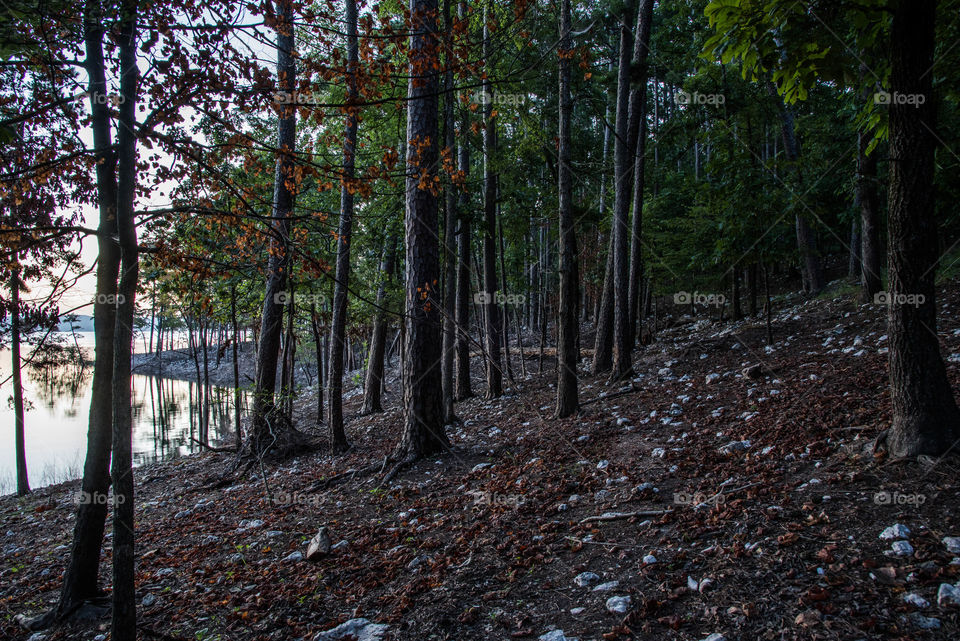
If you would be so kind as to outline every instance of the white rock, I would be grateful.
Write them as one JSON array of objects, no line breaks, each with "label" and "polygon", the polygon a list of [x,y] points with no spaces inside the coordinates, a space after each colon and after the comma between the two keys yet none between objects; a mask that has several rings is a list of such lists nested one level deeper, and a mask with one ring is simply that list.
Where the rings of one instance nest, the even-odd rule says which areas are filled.
[{"label": "white rock", "polygon": [[891,549],[892,553],[897,556],[911,556],[914,552],[914,547],[907,541],[896,541],[892,544]]},{"label": "white rock", "polygon": [[149,593],[144,596],[141,602],[142,606],[146,607],[150,607],[156,603],[156,597],[153,593]]},{"label": "white rock", "polygon": [[953,554],[960,554],[960,537],[951,537],[949,536],[942,539],[943,544],[946,546],[948,551]]},{"label": "white rock", "polygon": [[658,458],[662,458],[665,456],[666,452],[664,448],[661,448],[657,447],[659,448],[654,448],[651,453],[652,456]]},{"label": "white rock", "polygon": [[493,465],[490,463],[479,463],[472,468],[471,472],[476,472],[490,467]]},{"label": "white rock", "polygon": [[939,619],[924,616],[918,613],[911,613],[906,619],[914,626],[918,628],[927,630],[938,629],[941,627],[941,623]]},{"label": "white rock", "polygon": [[311,561],[316,561],[327,555],[331,549],[331,541],[327,527],[324,526],[319,529],[317,533],[310,541],[307,549],[306,558]]},{"label": "white rock", "polygon": [[578,641],[578,639],[574,637],[566,637],[562,630],[553,630],[538,637],[538,641]]},{"label": "white rock", "polygon": [[713,633],[706,637],[701,641],[726,641],[726,637],[719,633]]},{"label": "white rock", "polygon": [[649,554],[644,556],[642,560],[645,565],[653,564],[657,563],[657,560],[655,556],[651,554]]},{"label": "white rock", "polygon": [[939,587],[937,595],[937,602],[941,607],[949,605],[960,605],[960,588],[943,582]]},{"label": "white rock", "polygon": [[629,596],[614,596],[607,599],[605,606],[608,611],[617,614],[622,614],[626,613],[630,606],[631,602],[631,597]]},{"label": "white rock", "polygon": [[592,591],[611,591],[615,589],[619,586],[619,581],[610,581],[598,585],[594,587]]},{"label": "white rock", "polygon": [[720,378],[720,375],[715,373],[710,373],[712,374],[708,374],[705,378],[705,383],[707,384],[711,384],[716,381]]},{"label": "white rock", "polygon": [[902,595],[902,600],[907,603],[921,609],[929,607],[930,603],[920,595],[916,593],[907,593]]},{"label": "white rock", "polygon": [[606,469],[609,465],[609,461],[605,459],[600,461],[596,464],[596,469],[601,470],[602,470]]},{"label": "white rock", "polygon": [[382,624],[378,624],[372,623],[364,618],[352,619],[330,630],[318,633],[314,638],[314,641],[338,641],[350,639],[350,641],[377,641],[384,635],[389,626]]},{"label": "white rock", "polygon": [[582,587],[586,587],[599,580],[601,578],[596,573],[590,572],[583,572],[574,577],[574,582],[577,586]]},{"label": "white rock", "polygon": [[238,530],[244,530],[258,528],[264,526],[264,521],[257,519],[250,520],[246,519],[241,520],[238,526]]},{"label": "white rock", "polygon": [[905,526],[898,523],[884,529],[878,537],[882,540],[907,539],[910,537],[910,530]]},{"label": "white rock", "polygon": [[298,550],[291,553],[282,559],[283,561],[292,562],[296,562],[303,561],[304,557],[303,553]]},{"label": "white rock", "polygon": [[581,607],[570,608],[570,614],[576,616],[582,614],[586,609],[587,608]]}]

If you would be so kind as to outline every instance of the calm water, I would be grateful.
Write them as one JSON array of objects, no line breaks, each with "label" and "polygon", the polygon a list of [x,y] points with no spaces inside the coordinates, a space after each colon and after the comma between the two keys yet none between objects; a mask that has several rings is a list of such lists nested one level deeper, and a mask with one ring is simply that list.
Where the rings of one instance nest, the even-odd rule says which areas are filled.
[{"label": "calm water", "polygon": [[[70,366],[39,369],[25,366],[23,373],[27,411],[25,417],[26,454],[29,479],[32,488],[81,477],[86,448],[87,425],[92,383],[92,365],[74,364]],[[132,381],[133,415],[133,458],[134,466],[193,453],[201,449],[190,438],[197,438],[201,417],[198,408],[199,388],[197,383],[135,374]],[[0,494],[15,491],[14,413],[12,407],[12,384],[8,382],[0,386]],[[209,440],[212,445],[232,444],[234,431],[233,390],[209,386]],[[0,350],[0,381],[8,377],[11,370],[10,350]]]}]

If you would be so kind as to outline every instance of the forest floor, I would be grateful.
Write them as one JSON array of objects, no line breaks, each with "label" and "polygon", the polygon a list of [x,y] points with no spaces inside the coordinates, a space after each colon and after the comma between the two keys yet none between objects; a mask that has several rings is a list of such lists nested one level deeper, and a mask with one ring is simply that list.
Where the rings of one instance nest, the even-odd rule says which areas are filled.
[{"label": "forest floor", "polygon": [[[377,462],[391,450],[401,424],[395,395],[383,414],[359,417],[360,395],[345,402],[352,452],[338,458],[320,451],[277,465],[220,489],[209,489],[231,471],[232,456],[209,453],[137,468],[137,598],[143,639],[350,639],[321,633],[361,616],[372,624],[354,626],[358,640],[531,639],[598,641],[602,639],[801,639],[960,639],[959,559],[960,505],[959,459],[892,461],[871,446],[890,418],[886,368],[885,309],[843,296],[797,303],[774,314],[774,345],[766,347],[763,321],[714,324],[705,320],[675,325],[637,353],[635,381],[620,386],[583,374],[581,415],[555,421],[552,361],[538,377],[536,355],[527,358],[528,376],[495,401],[472,398],[456,405],[463,424],[449,429],[453,452],[418,464],[381,488],[379,475],[340,478],[342,482],[320,490],[323,479]],[[40,489],[26,499],[0,498],[0,638],[29,638],[14,617],[38,615],[55,601],[69,547],[78,482]],[[940,297],[941,339],[951,383],[960,389],[960,289],[954,281]],[[107,620],[47,631],[46,639],[105,639]],[[335,548],[314,563],[303,558],[307,543],[324,526]],[[103,585],[110,584],[110,538],[101,568]],[[880,535],[895,523],[906,527],[888,541]],[[754,364],[765,369],[756,380],[741,372]]]}]

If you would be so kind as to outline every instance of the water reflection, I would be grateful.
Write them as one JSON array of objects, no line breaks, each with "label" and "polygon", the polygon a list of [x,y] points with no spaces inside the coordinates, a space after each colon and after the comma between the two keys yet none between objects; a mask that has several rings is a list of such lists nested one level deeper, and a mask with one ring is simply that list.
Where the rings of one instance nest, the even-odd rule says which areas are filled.
[{"label": "water reflection", "polygon": [[[205,392],[194,382],[134,374],[132,378],[133,460],[135,466],[198,452],[202,447],[198,441],[217,447],[232,447],[235,442],[236,415],[233,389],[208,386]],[[48,362],[24,369],[24,389],[28,410],[25,417],[27,461],[31,486],[38,487],[80,476],[85,455],[88,418],[93,368],[80,357],[67,362]],[[13,410],[3,398],[0,402],[0,493],[13,492],[15,475]],[[0,353],[0,380],[10,372],[10,352],[3,349]],[[249,394],[243,393],[241,399],[241,416],[248,410]],[[0,392],[4,398],[12,393],[8,382]],[[209,426],[204,437],[204,422]]]}]

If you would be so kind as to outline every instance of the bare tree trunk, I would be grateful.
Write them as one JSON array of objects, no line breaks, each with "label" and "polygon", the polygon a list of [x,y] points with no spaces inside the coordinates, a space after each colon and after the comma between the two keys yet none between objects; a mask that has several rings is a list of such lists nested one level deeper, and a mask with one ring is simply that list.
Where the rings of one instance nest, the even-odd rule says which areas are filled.
[{"label": "bare tree trunk", "polygon": [[[456,355],[456,400],[462,400],[473,396],[470,372],[470,313],[472,302],[470,264],[470,258],[472,254],[471,221],[469,206],[469,196],[465,190],[459,194],[459,231],[457,240],[458,248],[456,317],[457,334]],[[465,139],[459,146],[458,151],[459,170],[469,179],[470,167],[469,145]],[[466,136],[469,129],[469,112],[465,110],[461,124],[461,135]],[[466,3],[461,2],[459,6],[460,19],[466,19]]]},{"label": "bare tree trunk", "polygon": [[[483,239],[483,283],[482,302],[485,312],[487,399],[498,398],[502,393],[501,336],[501,319],[496,299],[498,288],[496,269],[496,216],[497,176],[493,171],[493,159],[497,146],[497,135],[495,119],[492,115],[492,85],[489,77],[485,75],[482,86],[483,95],[487,98],[483,107],[483,113],[485,122],[483,142],[484,154],[484,216],[485,220]],[[484,60],[489,60],[492,55],[488,19],[489,7],[484,3],[483,52]]]},{"label": "bare tree trunk", "polygon": [[645,177],[644,171],[647,133],[646,108],[649,44],[653,14],[653,0],[641,0],[637,20],[631,81],[636,85],[631,95],[632,118],[638,121],[635,148],[633,175],[633,213],[630,249],[629,301],[629,344],[631,348],[636,343],[640,302],[640,292],[643,279],[642,230]]},{"label": "bare tree trunk", "polygon": [[238,451],[242,442],[241,423],[242,394],[240,384],[238,353],[240,338],[240,333],[238,329],[238,325],[236,309],[236,284],[231,285],[231,312],[232,334],[233,339],[232,348],[232,357],[234,388],[234,424],[236,442]]},{"label": "bare tree trunk", "polygon": [[343,150],[344,176],[341,192],[340,218],[337,239],[336,277],[333,301],[333,314],[331,329],[330,375],[328,381],[329,423],[329,440],[333,452],[343,452],[350,448],[344,430],[342,407],[343,362],[345,345],[344,341],[347,311],[347,293],[350,271],[350,253],[354,200],[351,182],[354,178],[358,115],[359,108],[356,104],[358,93],[357,79],[358,57],[357,30],[357,0],[345,0],[346,14],[347,45],[346,104],[347,118]]},{"label": "bare tree trunk", "polygon": [[436,392],[440,385],[441,331],[438,296],[434,288],[440,277],[439,252],[436,232],[438,213],[438,199],[429,186],[420,188],[421,176],[435,176],[437,159],[438,77],[434,68],[437,31],[437,0],[410,0],[410,34],[407,127],[405,251],[406,257],[406,331],[403,369],[404,425],[401,439],[393,454],[402,464],[450,448],[444,429],[441,398]]},{"label": "bare tree trunk", "polygon": [[[252,427],[248,442],[250,454],[257,456],[271,451],[283,457],[302,449],[304,442],[303,437],[284,421],[282,411],[278,411],[275,400],[278,358],[283,327],[283,303],[286,296],[287,277],[290,264],[290,219],[296,195],[291,187],[293,180],[296,128],[296,110],[293,104],[282,105],[278,125],[278,149],[274,181],[273,205],[270,228],[271,237],[257,358]],[[277,30],[278,86],[281,91],[293,97],[296,87],[296,67],[294,53],[293,0],[278,0]]]},{"label": "bare tree trunk", "polygon": [[889,107],[890,135],[890,173],[888,243],[890,298],[888,307],[890,388],[893,418],[887,441],[892,456],[941,455],[954,447],[960,438],[960,415],[946,373],[937,336],[935,276],[937,265],[938,232],[935,214],[934,175],[936,116],[937,108],[930,70],[933,64],[937,4],[935,0],[900,0],[895,3],[891,42],[891,93],[895,96],[915,96],[919,104],[905,104],[894,100]]},{"label": "bare tree trunk", "polygon": [[[457,224],[457,197],[452,184],[447,184],[445,191],[445,216],[444,249],[443,341],[441,370],[443,417],[445,425],[456,421],[454,406],[454,360],[456,348],[456,291],[457,253],[455,240]],[[453,62],[450,58],[452,50],[453,26],[451,20],[450,0],[444,0],[444,16],[447,51],[446,70],[444,76],[444,113],[445,145],[452,158],[455,149],[453,75]]]},{"label": "bare tree trunk", "polygon": [[317,317],[316,304],[311,300],[310,311],[311,327],[315,345],[315,356],[317,364],[317,409],[316,424],[318,425],[322,423],[324,419],[324,369],[323,356],[324,352],[322,339]]},{"label": "bare tree trunk", "polygon": [[392,279],[395,261],[396,239],[391,229],[385,237],[381,256],[380,271],[380,281],[377,288],[375,317],[370,344],[370,354],[368,360],[364,392],[364,401],[362,413],[367,414],[382,411],[381,396],[383,388],[384,360],[387,327],[386,316],[382,308],[385,303],[385,282]]},{"label": "bare tree trunk", "polygon": [[577,341],[578,325],[576,313],[576,304],[578,280],[576,234],[573,214],[570,160],[571,154],[570,146],[572,103],[570,92],[570,63],[567,54],[572,48],[570,33],[570,0],[562,0],[560,26],[559,97],[558,166],[560,268],[557,357],[558,361],[558,370],[556,417],[563,418],[574,414],[579,406],[577,375]]},{"label": "bare tree trunk", "polygon": [[[84,66],[88,76],[92,134],[95,153],[99,221],[97,238],[98,254],[96,277],[96,295],[93,309],[95,337],[94,370],[92,379],[85,464],[81,488],[82,496],[104,498],[109,493],[112,429],[112,392],[117,284],[121,252],[114,238],[117,232],[117,158],[111,139],[109,105],[96,97],[107,95],[106,70],[103,53],[104,22],[98,1],[87,0],[84,9],[83,25],[86,56]],[[102,500],[82,501],[77,509],[72,546],[57,607],[42,622],[48,626],[54,619],[67,616],[84,602],[102,595],[98,582],[98,572],[108,505]],[[162,350],[162,333],[157,350]]]},{"label": "bare tree trunk", "polygon": [[858,144],[858,171],[856,187],[856,197],[860,211],[860,232],[859,263],[863,302],[873,302],[874,296],[882,290],[882,264],[880,234],[880,200],[878,190],[877,165],[877,153],[867,155],[869,136],[860,133]]},{"label": "bare tree trunk", "polygon": [[[11,270],[10,291],[10,318],[12,369],[12,377],[15,423],[15,455],[16,461],[17,495],[24,496],[30,493],[25,452],[24,401],[21,369],[22,365],[20,345],[21,336],[20,323],[20,302],[19,297],[21,286],[21,282],[19,269],[15,267]],[[12,256],[12,264],[17,266],[17,256],[15,251]]]},{"label": "bare tree trunk", "polygon": [[112,389],[113,411],[113,433],[111,478],[114,490],[113,523],[113,578],[111,636],[112,641],[136,641],[134,483],[132,468],[132,426],[131,371],[135,301],[139,270],[139,257],[134,205],[136,188],[136,109],[139,75],[137,64],[136,22],[138,14],[138,0],[125,0],[120,4],[121,20],[119,43],[121,101],[118,121],[117,228],[121,254],[121,274],[118,288]]}]

